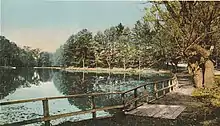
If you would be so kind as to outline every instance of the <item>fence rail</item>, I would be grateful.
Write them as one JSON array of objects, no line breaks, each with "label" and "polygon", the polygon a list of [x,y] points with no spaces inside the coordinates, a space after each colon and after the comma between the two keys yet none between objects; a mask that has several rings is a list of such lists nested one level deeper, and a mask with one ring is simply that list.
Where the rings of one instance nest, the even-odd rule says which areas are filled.
[{"label": "fence rail", "polygon": [[[7,105],[24,103],[33,102],[37,102],[42,101],[43,111],[43,117],[24,121],[7,124],[5,125],[22,125],[45,121],[45,125],[50,125],[50,120],[53,120],[65,117],[78,115],[83,114],[92,113],[92,117],[93,119],[97,118],[96,116],[96,112],[99,111],[109,110],[116,109],[120,109],[124,111],[128,111],[136,108],[142,104],[138,104],[138,101],[144,98],[148,99],[147,100],[144,102],[151,102],[163,96],[167,93],[172,92],[176,85],[177,85],[177,81],[175,75],[174,77],[167,79],[154,82],[146,83],[126,91],[120,92],[102,93],[98,93],[82,94],[70,95],[55,97],[38,98],[25,100],[19,100],[3,102],[0,103],[0,106],[4,106]],[[61,99],[68,98],[80,98],[83,97],[89,97],[91,101],[90,110],[79,111],[61,114],[55,115],[50,115],[49,112],[49,106],[48,101],[51,100]],[[118,105],[99,107],[98,109],[96,106],[95,97],[102,96],[104,95],[120,95],[122,103]],[[155,93],[155,98],[151,100],[148,100],[153,97],[148,94],[147,87],[149,85],[153,85],[154,89],[153,93]],[[125,95],[133,92],[133,96],[131,99],[129,96],[127,102],[125,99]],[[144,94],[142,95],[138,95],[138,89],[143,89],[142,93]],[[158,90],[158,83],[162,83],[162,88]],[[163,93],[160,97],[158,93],[162,91]],[[165,86],[165,82],[167,82],[168,86],[166,88]],[[131,104],[135,104],[131,107],[127,107],[133,105]],[[165,91],[168,90],[167,92]]]},{"label": "fence rail", "polygon": [[[155,97],[154,96],[150,96],[147,90],[146,86],[149,85],[149,82],[148,84],[141,85],[126,91],[122,93],[124,106],[124,111],[129,111],[136,108],[141,105],[144,103],[142,103],[138,104],[138,101],[144,98],[146,98],[145,102],[147,102],[148,103],[153,101],[164,96],[165,95],[170,92],[172,92],[177,85],[177,79],[175,75],[173,78],[163,80],[154,82],[151,82],[150,84],[153,84],[154,91],[153,92],[155,95]],[[126,93],[130,93],[133,92],[133,98],[129,99],[126,103],[124,99]],[[142,90],[143,95],[138,96],[138,89],[140,89],[143,88],[143,92]],[[158,89],[158,83],[159,83],[162,82],[162,88],[160,89]],[[167,82],[168,87],[165,87],[165,83],[163,82]],[[162,92],[162,95],[159,95],[159,92]],[[154,98],[155,99],[150,100],[148,99],[150,98]],[[168,90],[167,92],[165,91]],[[128,107],[129,106],[131,107]]]}]

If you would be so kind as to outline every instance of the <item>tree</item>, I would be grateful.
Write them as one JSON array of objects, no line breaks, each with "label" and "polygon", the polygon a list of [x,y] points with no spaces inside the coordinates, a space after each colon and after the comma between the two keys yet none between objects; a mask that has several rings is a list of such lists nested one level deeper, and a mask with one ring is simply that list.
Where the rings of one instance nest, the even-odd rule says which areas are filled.
[{"label": "tree", "polygon": [[100,65],[99,64],[102,66],[105,66],[105,64],[104,64],[100,53],[104,51],[106,49],[104,48],[105,42],[105,35],[100,31],[98,31],[96,35],[94,37],[93,43],[91,43],[91,48],[93,52],[95,59],[95,65],[96,67]]},{"label": "tree", "polygon": [[[150,10],[149,8],[145,18],[146,21],[150,21],[155,27],[159,27],[165,31],[167,38],[169,38],[170,42],[174,43],[172,48],[174,49],[172,52],[178,51],[177,57],[180,57],[185,60],[188,64],[193,76],[196,87],[202,87],[203,85],[206,87],[212,87],[214,82],[213,63],[211,58],[212,50],[212,46],[216,47],[217,42],[220,42],[216,39],[219,38],[219,34],[220,12],[220,2],[202,2],[194,1],[188,2],[184,1],[178,2],[180,1],[170,2],[165,1],[163,2],[153,2],[153,5]],[[176,52],[173,56],[176,57]]]},{"label": "tree", "polygon": [[40,56],[38,60],[38,66],[45,67],[51,66],[51,64],[52,64],[50,60],[51,54],[47,52],[42,52],[41,51]]},{"label": "tree", "polygon": [[77,33],[78,34],[72,35],[70,37],[64,45],[64,55],[63,55],[65,63],[68,66],[72,65],[75,66],[80,66],[82,67],[89,66],[90,62],[88,58],[90,54],[89,46],[92,41],[93,37],[91,32],[90,32],[86,29],[82,29],[82,30]]},{"label": "tree", "polygon": [[107,64],[108,64],[108,68],[111,69],[113,66],[114,60],[114,56],[116,53],[116,41],[115,43],[116,37],[116,28],[114,27],[110,27],[112,28],[107,29],[104,31],[105,39],[104,46],[104,50],[101,51],[103,52],[100,52],[102,59],[104,59]]},{"label": "tree", "polygon": [[153,35],[154,35],[152,30],[151,30],[150,26],[147,21],[142,21],[138,20],[135,25],[133,29],[132,30],[132,41],[135,43],[136,47],[136,59],[138,59],[138,67],[140,70],[142,66],[147,66],[151,64],[152,59],[151,54],[154,51],[150,50],[152,46],[152,39]]},{"label": "tree", "polygon": [[64,60],[63,56],[64,52],[64,48],[65,47],[61,46],[57,49],[56,50],[54,54],[53,52],[53,60],[52,58],[53,62],[52,60],[52,66],[63,66],[64,64]]}]

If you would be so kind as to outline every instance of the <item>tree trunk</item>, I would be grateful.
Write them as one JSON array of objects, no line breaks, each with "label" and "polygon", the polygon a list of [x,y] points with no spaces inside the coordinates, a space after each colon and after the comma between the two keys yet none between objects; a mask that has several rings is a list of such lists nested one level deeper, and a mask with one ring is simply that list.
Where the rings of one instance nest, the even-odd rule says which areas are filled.
[{"label": "tree trunk", "polygon": [[174,67],[176,73],[177,71],[178,73],[178,62],[174,62],[174,65],[175,69]]},{"label": "tree trunk", "polygon": [[126,61],[124,57],[124,70],[126,70]]},{"label": "tree trunk", "polygon": [[125,80],[126,74],[124,72],[123,82],[125,82]]},{"label": "tree trunk", "polygon": [[[194,74],[193,78],[196,85],[196,87],[202,87],[201,84],[202,81],[203,86],[207,88],[212,88],[214,83],[214,66],[213,62],[208,58],[210,58],[211,51],[208,50],[204,48],[199,45],[194,45],[190,47],[191,51],[196,51],[197,57],[196,55],[194,55],[194,59],[192,56],[192,61],[197,62],[197,63],[190,64],[190,66],[192,69],[193,74]],[[200,67],[203,63],[204,68],[202,69],[197,65],[200,64]],[[193,65],[198,67],[194,67],[194,69],[193,70]],[[209,59],[208,60],[205,61],[205,59]],[[198,56],[199,54],[200,56],[199,58]]]},{"label": "tree trunk", "polygon": [[198,63],[189,63],[188,66],[188,70],[190,75],[192,75],[193,81],[196,88],[202,88],[203,86],[203,74],[202,70],[198,65]]},{"label": "tree trunk", "polygon": [[139,58],[138,65],[140,71],[140,56]]},{"label": "tree trunk", "polygon": [[192,68],[191,70],[190,64],[188,64],[187,69],[188,69],[188,73],[191,75],[193,75]]},{"label": "tree trunk", "polygon": [[207,60],[204,65],[205,66],[204,77],[204,87],[208,88],[212,88],[214,84],[214,65],[212,61],[211,60]]},{"label": "tree trunk", "polygon": [[200,67],[198,70],[194,71],[193,79],[195,84],[195,87],[198,88],[202,88],[203,86],[202,82],[203,84],[203,75],[202,70]]},{"label": "tree trunk", "polygon": [[83,60],[83,69],[85,66],[84,61],[84,57]]},{"label": "tree trunk", "polygon": [[108,63],[109,71],[111,68],[111,63],[110,62],[106,62]]},{"label": "tree trunk", "polygon": [[139,73],[139,82],[140,80],[140,71]]},{"label": "tree trunk", "polygon": [[85,80],[85,74],[83,70],[83,75],[82,80],[83,84]]}]

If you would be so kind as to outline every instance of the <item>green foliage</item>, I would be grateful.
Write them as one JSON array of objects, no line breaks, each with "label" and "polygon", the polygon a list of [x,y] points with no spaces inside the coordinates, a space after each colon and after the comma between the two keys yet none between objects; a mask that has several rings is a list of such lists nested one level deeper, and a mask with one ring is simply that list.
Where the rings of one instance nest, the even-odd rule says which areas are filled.
[{"label": "green foliage", "polygon": [[70,37],[64,45],[64,51],[63,55],[65,64],[68,66],[84,67],[85,65],[87,66],[93,61],[89,60],[89,58],[91,53],[90,46],[91,48],[90,44],[92,41],[92,33],[87,30],[88,29],[84,29],[82,30],[76,34],[75,35],[71,35]]},{"label": "green foliage", "polygon": [[104,30],[104,32],[98,31],[93,37],[91,32],[90,32],[85,29],[75,34],[71,35],[64,45],[63,56],[64,61],[67,66],[83,67],[84,65],[87,67],[101,67],[114,68],[112,67],[122,68],[126,69],[127,68],[147,67],[152,59],[150,55],[153,49],[149,47],[151,47],[153,35],[154,35],[150,28],[149,24],[147,22],[137,21],[137,22],[132,30],[130,28],[126,27],[120,23],[119,25],[110,27],[109,29]]},{"label": "green foliage", "polygon": [[63,56],[64,50],[63,46],[61,46],[54,52],[56,53],[53,53],[52,59],[51,63],[52,61],[52,66],[63,66],[64,64],[64,60]]},{"label": "green foliage", "polygon": [[51,63],[50,58],[53,56],[47,52],[41,52],[40,54],[40,49],[33,49],[27,46],[25,46],[22,48],[18,47],[14,42],[9,42],[11,41],[7,39],[3,36],[0,36],[0,66],[9,66],[22,67],[26,67],[43,66],[51,66]]},{"label": "green foliage", "polygon": [[219,39],[220,32],[219,28],[220,19],[219,21],[220,13],[219,2],[200,2],[196,1],[192,2],[186,1],[163,1],[159,2],[151,2],[152,4],[151,8],[146,8],[146,14],[144,19],[151,24],[151,28],[155,30],[155,35],[154,39],[155,45],[154,49],[158,50],[153,54],[157,60],[164,61],[178,62],[182,60],[186,62],[192,62],[191,60],[194,55],[198,57],[199,53],[192,53],[190,49],[193,45],[198,45],[205,49],[209,50],[211,46],[214,46],[214,50],[212,52],[212,56],[209,58],[219,57],[219,51],[220,43]]},{"label": "green foliage", "polygon": [[38,66],[47,67],[52,65],[50,64],[52,64],[50,59],[51,55],[50,53],[46,52],[41,52],[39,57],[38,60]]},{"label": "green foliage", "polygon": [[212,2],[178,2],[180,1],[168,2],[164,1],[162,2],[150,2],[152,3],[150,7],[146,8],[146,13],[142,20],[137,21],[133,28],[129,28],[120,23],[117,25],[106,29],[102,32],[100,31],[93,35],[89,30],[83,29],[77,33],[71,35],[64,44],[57,49],[52,55],[44,52],[40,53],[40,49],[32,49],[29,47],[20,48],[14,43],[6,39],[2,35],[0,46],[0,57],[5,57],[0,59],[0,65],[27,66],[65,66],[84,67],[125,68],[142,68],[155,66],[159,68],[169,62],[176,64],[182,60],[188,62],[189,58],[187,51],[192,44],[198,44],[208,50],[211,45],[215,46],[213,53],[210,57],[215,57],[219,56],[220,43],[218,38],[220,29],[219,25],[219,15],[220,11],[218,7],[220,3]]}]

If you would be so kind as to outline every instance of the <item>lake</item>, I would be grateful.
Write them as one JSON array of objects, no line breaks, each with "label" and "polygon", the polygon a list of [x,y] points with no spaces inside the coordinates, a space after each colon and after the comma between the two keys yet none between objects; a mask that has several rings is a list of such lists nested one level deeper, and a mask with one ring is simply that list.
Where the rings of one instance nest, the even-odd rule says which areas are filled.
[{"label": "lake", "polygon": [[[59,70],[55,70],[26,68],[20,68],[15,70],[5,69],[0,69],[0,102],[25,99],[46,97],[55,96],[62,96],[69,95],[86,93],[103,92],[107,92],[124,91],[132,88],[144,83],[166,78],[170,75],[166,74],[150,74],[152,73],[141,75],[118,74],[108,73],[98,73],[76,72],[67,72]],[[40,102],[33,102],[29,103],[25,103],[12,105],[0,106],[0,125],[30,119],[38,118],[43,116],[42,103]],[[69,98],[67,99],[53,100],[49,101],[50,115],[65,113],[82,110],[86,110],[90,109],[90,102],[88,98]],[[95,99],[98,107],[114,104],[118,102],[118,96],[114,95],[110,96],[102,96],[96,99]],[[86,114],[78,116],[64,118],[51,121],[52,124],[57,124],[66,121],[73,121],[91,118],[93,114]],[[111,111],[101,111],[97,112],[97,116],[111,115],[115,113]],[[36,124],[29,124],[32,125],[40,125],[43,123],[38,123]],[[148,91],[152,90],[150,85]]]}]

